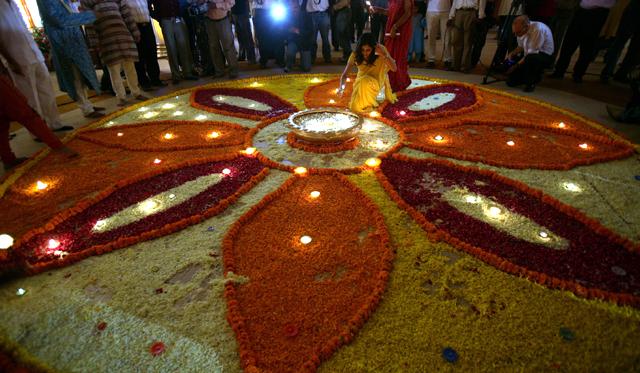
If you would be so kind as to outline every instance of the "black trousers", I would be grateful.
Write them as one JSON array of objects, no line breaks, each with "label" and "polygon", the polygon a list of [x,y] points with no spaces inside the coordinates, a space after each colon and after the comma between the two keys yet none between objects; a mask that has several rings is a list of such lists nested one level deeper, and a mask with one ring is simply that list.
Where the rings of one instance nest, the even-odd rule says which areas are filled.
[{"label": "black trousers", "polygon": [[554,74],[562,75],[566,72],[572,56],[578,47],[580,48],[579,57],[573,68],[573,77],[582,78],[586,71],[588,66],[592,60],[598,37],[609,13],[609,9],[603,8],[586,9],[582,8],[578,8],[565,36],[555,70]]},{"label": "black trousers", "polygon": [[534,85],[540,81],[545,68],[551,65],[552,61],[551,55],[542,52],[525,56],[524,63],[520,65],[508,76],[507,83],[510,86],[517,86],[522,84],[527,85]]},{"label": "black trousers", "polygon": [[284,58],[285,50],[284,43],[286,35],[282,26],[274,24],[267,9],[257,8],[254,11],[253,23],[258,44],[258,48],[260,56],[259,61],[262,66],[266,65],[269,59],[275,59],[278,64],[284,65]]},{"label": "black trousers", "polygon": [[371,15],[371,32],[378,42],[383,43],[384,39],[384,35],[380,36],[380,33],[385,31],[387,20],[387,16],[385,15],[376,13]]},{"label": "black trousers", "polygon": [[157,56],[157,45],[156,40],[151,23],[138,23],[137,25],[140,32],[140,42],[136,44],[139,56],[139,61],[135,63],[135,66],[139,82],[141,86],[148,86],[151,82],[156,83],[160,81],[160,71]]}]

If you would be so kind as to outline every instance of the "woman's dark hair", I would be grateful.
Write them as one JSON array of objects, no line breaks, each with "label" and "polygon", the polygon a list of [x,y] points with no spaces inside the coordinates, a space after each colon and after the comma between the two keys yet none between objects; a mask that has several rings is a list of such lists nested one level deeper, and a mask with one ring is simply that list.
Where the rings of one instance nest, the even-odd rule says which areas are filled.
[{"label": "woman's dark hair", "polygon": [[[372,33],[364,33],[359,40],[355,50],[355,60],[357,65],[363,64],[363,62],[369,65],[373,65],[378,56],[375,53],[375,48],[377,44],[376,38],[374,37]],[[372,47],[372,51],[367,60],[366,61],[362,52],[362,48],[366,45]]]}]

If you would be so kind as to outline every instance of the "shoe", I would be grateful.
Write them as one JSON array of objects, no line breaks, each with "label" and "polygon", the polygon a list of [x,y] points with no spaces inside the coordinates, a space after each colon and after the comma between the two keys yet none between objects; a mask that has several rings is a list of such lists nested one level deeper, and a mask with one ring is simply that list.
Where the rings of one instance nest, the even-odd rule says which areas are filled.
[{"label": "shoe", "polygon": [[606,110],[610,117],[616,121],[620,122],[624,122],[623,121],[621,117],[622,109],[615,107],[611,105],[606,105]]},{"label": "shoe", "polygon": [[182,81],[179,79],[173,78],[172,80],[172,84],[175,85],[179,84]]},{"label": "shoe", "polygon": [[237,71],[233,71],[229,73],[229,77],[230,79],[234,79],[238,77],[238,73]]},{"label": "shoe", "polygon": [[523,91],[529,93],[529,92],[533,92],[535,89],[535,85],[531,84],[527,85],[523,88]]},{"label": "shoe", "polygon": [[435,68],[435,61],[429,61],[426,66],[428,68]]},{"label": "shoe", "polygon": [[154,90],[153,89],[150,84],[146,84],[142,85],[141,83],[140,88],[141,90],[147,92],[152,91],[150,90]]},{"label": "shoe", "polygon": [[104,111],[107,109],[104,107],[95,106],[93,107],[94,111]]},{"label": "shoe", "polygon": [[575,82],[573,83],[578,83],[578,84],[583,82],[583,80],[581,76],[574,75],[573,74],[572,79]]},{"label": "shoe", "polygon": [[167,84],[160,80],[156,81],[152,81],[151,83],[151,86],[156,87],[166,87],[167,85]]},{"label": "shoe", "polygon": [[76,129],[73,126],[65,125],[59,128],[56,128],[51,131],[55,132],[59,132],[70,131]]},{"label": "shoe", "polygon": [[283,70],[286,74],[287,73],[290,71],[290,68],[286,66],[285,66]]},{"label": "shoe", "polygon": [[551,73],[553,74],[548,75],[548,78],[555,79],[562,79],[564,78],[564,74],[561,74],[557,72]]},{"label": "shoe", "polygon": [[222,72],[218,72],[213,75],[213,79],[223,78],[225,74]]},{"label": "shoe", "polygon": [[444,64],[445,68],[450,68],[452,64],[451,61],[445,61]]},{"label": "shoe", "polygon": [[20,158],[16,158],[13,162],[5,163],[3,162],[5,172],[6,171],[8,171],[13,168],[28,160],[28,158],[24,157],[18,157]]},{"label": "shoe", "polygon": [[602,84],[608,84],[609,82],[610,77],[606,75],[600,75],[599,80]]},{"label": "shoe", "polygon": [[117,102],[117,106],[122,107],[126,106],[128,105],[128,101],[125,99],[119,99],[118,104]]},{"label": "shoe", "polygon": [[105,114],[94,110],[93,112],[84,115],[85,118],[99,118],[104,116]]},{"label": "shoe", "polygon": [[462,68],[460,71],[461,73],[466,74],[470,73],[471,69],[469,68]]},{"label": "shoe", "polygon": [[140,95],[135,96],[135,99],[141,101],[145,101],[149,99],[143,95],[140,94]]},{"label": "shoe", "polygon": [[329,59],[324,59],[324,62],[330,64],[332,63],[332,61],[329,57]]},{"label": "shoe", "polygon": [[248,62],[248,64],[253,65],[257,64],[257,62],[255,58],[254,59],[250,59]]},{"label": "shoe", "polygon": [[185,80],[189,80],[194,81],[200,79],[197,76],[193,75],[189,75],[184,77]]},{"label": "shoe", "polygon": [[614,81],[622,83],[628,83],[628,81],[627,77],[622,74],[616,74],[618,73],[614,74],[613,79]]}]

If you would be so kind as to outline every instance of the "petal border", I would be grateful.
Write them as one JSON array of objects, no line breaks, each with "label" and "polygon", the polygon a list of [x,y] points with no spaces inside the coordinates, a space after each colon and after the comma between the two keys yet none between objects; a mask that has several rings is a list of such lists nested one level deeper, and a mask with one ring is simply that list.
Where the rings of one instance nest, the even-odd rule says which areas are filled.
[{"label": "petal border", "polygon": [[[579,296],[591,299],[602,299],[612,301],[620,305],[627,305],[640,308],[640,297],[622,293],[617,293],[586,287],[574,282],[562,280],[545,274],[530,270],[505,260],[496,255],[488,253],[475,246],[468,244],[440,229],[402,199],[379,168],[375,173],[378,180],[394,202],[404,210],[423,228],[430,239],[437,241],[443,241],[470,254],[479,259],[507,273],[524,276],[530,280],[553,289],[558,289],[570,291]],[[463,172],[474,172],[521,190],[521,191],[546,203],[584,224],[595,231],[632,252],[640,252],[640,245],[634,243],[629,239],[619,236],[583,213],[538,190],[531,188],[524,183],[507,178],[492,171],[459,165],[446,160],[432,159],[417,160],[401,154],[396,154],[392,156],[398,160],[409,162],[428,163],[435,163],[456,169]]]}]

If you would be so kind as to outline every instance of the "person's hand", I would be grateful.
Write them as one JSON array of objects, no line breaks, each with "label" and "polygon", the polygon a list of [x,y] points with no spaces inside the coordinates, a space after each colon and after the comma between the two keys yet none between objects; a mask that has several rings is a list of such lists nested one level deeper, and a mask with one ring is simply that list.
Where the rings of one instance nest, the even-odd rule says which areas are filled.
[{"label": "person's hand", "polygon": [[450,27],[454,27],[454,20],[452,19],[448,19],[446,23],[446,26],[452,28]]},{"label": "person's hand", "polygon": [[381,44],[376,44],[375,49],[375,54],[381,56],[388,57],[388,54],[386,48]]},{"label": "person's hand", "polygon": [[397,30],[397,25],[395,24],[393,24],[391,28],[389,33],[390,33],[389,37],[394,38],[396,36]]},{"label": "person's hand", "polygon": [[337,94],[339,98],[342,98],[343,96],[346,85],[344,76],[342,76],[340,80],[339,87],[337,91]]},{"label": "person's hand", "polygon": [[291,30],[292,33],[296,34],[300,34],[300,29],[297,27],[292,27]]}]

